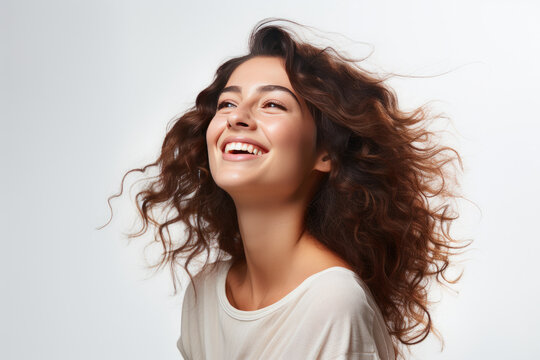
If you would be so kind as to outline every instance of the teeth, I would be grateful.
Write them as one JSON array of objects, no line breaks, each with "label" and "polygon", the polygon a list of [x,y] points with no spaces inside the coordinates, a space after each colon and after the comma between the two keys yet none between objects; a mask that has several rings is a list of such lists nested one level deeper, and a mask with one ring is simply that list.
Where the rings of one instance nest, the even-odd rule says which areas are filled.
[{"label": "teeth", "polygon": [[225,148],[224,153],[228,153],[233,150],[240,150],[247,151],[253,154],[258,155],[262,155],[262,151],[251,144],[236,142],[232,143],[228,143]]}]

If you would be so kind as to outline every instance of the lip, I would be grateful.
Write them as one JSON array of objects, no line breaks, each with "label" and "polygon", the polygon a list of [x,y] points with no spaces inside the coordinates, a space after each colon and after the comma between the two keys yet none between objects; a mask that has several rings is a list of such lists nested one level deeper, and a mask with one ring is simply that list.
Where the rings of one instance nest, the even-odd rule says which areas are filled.
[{"label": "lip", "polygon": [[268,149],[260,143],[254,140],[247,137],[239,136],[230,136],[225,138],[220,147],[220,148],[223,154],[224,152],[225,147],[228,143],[235,142],[241,142],[254,145],[258,147],[263,150],[263,155],[267,153],[268,153]]},{"label": "lip", "polygon": [[262,157],[262,155],[244,154],[236,154],[224,153],[223,151],[222,156],[223,160],[234,161],[245,161],[254,160],[258,158]]}]

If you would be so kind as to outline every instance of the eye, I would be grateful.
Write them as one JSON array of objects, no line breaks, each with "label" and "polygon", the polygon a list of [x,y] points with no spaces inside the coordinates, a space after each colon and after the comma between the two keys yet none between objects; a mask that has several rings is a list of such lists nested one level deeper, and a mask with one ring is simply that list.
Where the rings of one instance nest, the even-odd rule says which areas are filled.
[{"label": "eye", "polygon": [[269,101],[263,104],[263,107],[278,108],[284,110],[288,110],[282,104],[273,100],[271,101]]},{"label": "eye", "polygon": [[[225,107],[230,108],[228,107],[232,107],[235,105],[228,101],[223,101],[219,103],[217,107],[217,110],[219,110]],[[230,105],[232,106],[229,106]]]}]

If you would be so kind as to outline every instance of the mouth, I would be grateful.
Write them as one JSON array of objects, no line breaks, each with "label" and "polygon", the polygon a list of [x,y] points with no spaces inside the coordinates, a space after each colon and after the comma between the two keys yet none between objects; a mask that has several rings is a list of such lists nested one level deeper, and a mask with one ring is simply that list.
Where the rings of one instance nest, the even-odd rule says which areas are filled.
[{"label": "mouth", "polygon": [[261,156],[269,152],[261,146],[249,143],[241,142],[229,142],[222,145],[221,149],[222,153],[227,154],[250,154],[256,156]]},{"label": "mouth", "polygon": [[224,160],[235,161],[253,160],[265,156],[268,152],[268,151],[258,146],[248,143],[234,142],[230,142],[221,147],[222,157]]}]

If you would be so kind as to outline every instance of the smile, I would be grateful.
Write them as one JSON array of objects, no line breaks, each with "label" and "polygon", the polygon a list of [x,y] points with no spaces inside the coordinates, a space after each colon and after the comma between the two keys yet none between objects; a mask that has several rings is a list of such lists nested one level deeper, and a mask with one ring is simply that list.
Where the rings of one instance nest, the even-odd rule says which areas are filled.
[{"label": "smile", "polygon": [[260,157],[265,155],[267,151],[264,151],[260,148],[252,144],[239,142],[231,142],[226,145],[222,152],[222,159],[230,161],[240,161],[253,160]]},{"label": "smile", "polygon": [[227,143],[223,151],[224,153],[237,154],[243,153],[246,154],[253,154],[258,156],[264,154],[265,152],[260,148],[255,145],[249,143],[235,142],[229,142],[231,143]]}]

